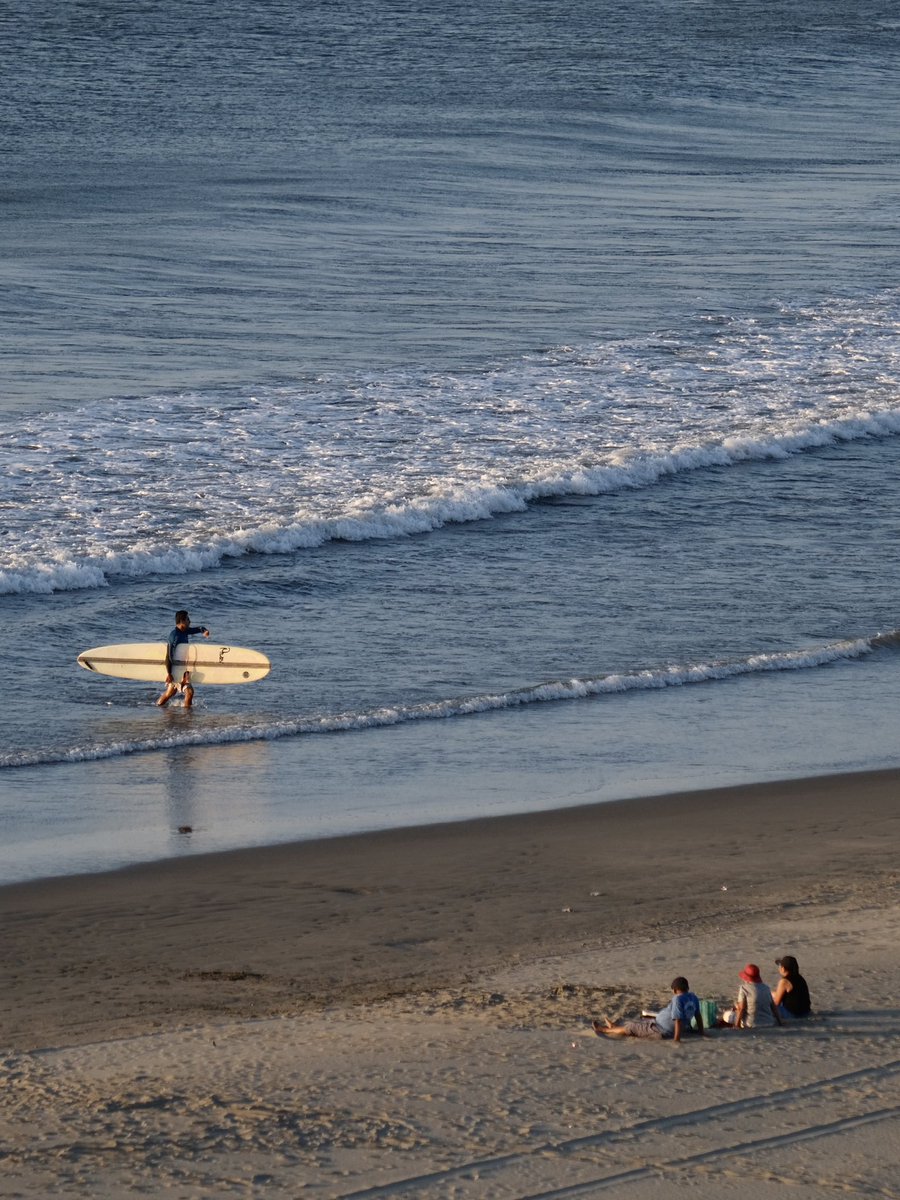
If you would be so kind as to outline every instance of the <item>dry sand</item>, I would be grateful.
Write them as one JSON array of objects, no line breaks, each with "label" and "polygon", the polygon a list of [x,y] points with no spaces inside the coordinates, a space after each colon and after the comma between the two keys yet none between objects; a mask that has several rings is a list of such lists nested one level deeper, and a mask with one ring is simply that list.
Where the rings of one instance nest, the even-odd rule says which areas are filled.
[{"label": "dry sand", "polygon": [[[696,1197],[852,1196],[900,1197],[900,913],[896,905],[899,773],[883,772],[725,790],[180,860],[107,874],[2,888],[4,985],[0,999],[0,1196],[375,1197],[538,1199],[612,1194],[639,1200],[682,1190]],[[607,1042],[590,1032],[591,1016],[625,1014],[665,1002],[671,977],[684,973],[700,996],[727,1002],[744,963],[753,959],[773,984],[780,953],[795,953],[814,993],[815,1017],[785,1030],[716,1033],[683,1043]]]}]

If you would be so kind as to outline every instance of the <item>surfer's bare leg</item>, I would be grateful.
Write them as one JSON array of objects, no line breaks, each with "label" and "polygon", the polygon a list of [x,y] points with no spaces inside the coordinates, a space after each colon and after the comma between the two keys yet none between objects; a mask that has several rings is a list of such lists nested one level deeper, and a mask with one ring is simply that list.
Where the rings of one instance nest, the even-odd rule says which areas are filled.
[{"label": "surfer's bare leg", "polygon": [[164,707],[178,691],[178,685],[173,681],[168,682],[164,691],[157,701],[157,706]]},{"label": "surfer's bare leg", "polygon": [[192,706],[194,691],[191,681],[189,672],[185,672],[180,685],[183,695],[183,707],[187,709]]}]

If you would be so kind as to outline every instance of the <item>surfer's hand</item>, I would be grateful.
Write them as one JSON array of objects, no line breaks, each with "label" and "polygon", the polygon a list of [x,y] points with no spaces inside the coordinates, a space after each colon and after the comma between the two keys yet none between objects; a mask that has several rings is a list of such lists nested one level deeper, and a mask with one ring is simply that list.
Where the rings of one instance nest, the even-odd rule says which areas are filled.
[{"label": "surfer's hand", "polygon": [[210,637],[210,632],[207,628],[203,630],[203,635],[206,639]]},{"label": "surfer's hand", "polygon": [[174,682],[173,677],[171,674],[167,674],[165,681],[168,685],[169,684]]}]

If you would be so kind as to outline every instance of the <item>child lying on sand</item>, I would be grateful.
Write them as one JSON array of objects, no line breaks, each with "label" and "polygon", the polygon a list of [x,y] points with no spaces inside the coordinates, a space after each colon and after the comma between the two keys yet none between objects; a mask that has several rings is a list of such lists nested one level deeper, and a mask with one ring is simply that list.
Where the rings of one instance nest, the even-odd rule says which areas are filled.
[{"label": "child lying on sand", "polygon": [[[665,1008],[654,1017],[625,1021],[615,1024],[606,1019],[604,1024],[594,1020],[591,1025],[598,1036],[611,1037],[628,1037],[681,1040],[682,1035],[694,1034],[703,1035],[704,1030],[699,998],[689,990],[687,978],[677,977],[671,984],[673,998]],[[696,1029],[692,1029],[692,1020],[696,1022]]]}]

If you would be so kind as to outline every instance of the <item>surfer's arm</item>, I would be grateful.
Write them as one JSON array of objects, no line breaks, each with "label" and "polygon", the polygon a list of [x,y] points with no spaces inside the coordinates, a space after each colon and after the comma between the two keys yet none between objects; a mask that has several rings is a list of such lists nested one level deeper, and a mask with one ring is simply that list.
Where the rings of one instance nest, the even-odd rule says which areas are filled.
[{"label": "surfer's arm", "polygon": [[176,643],[170,638],[166,644],[165,668],[166,670],[166,683],[170,683],[173,681],[172,670],[172,662]]}]

